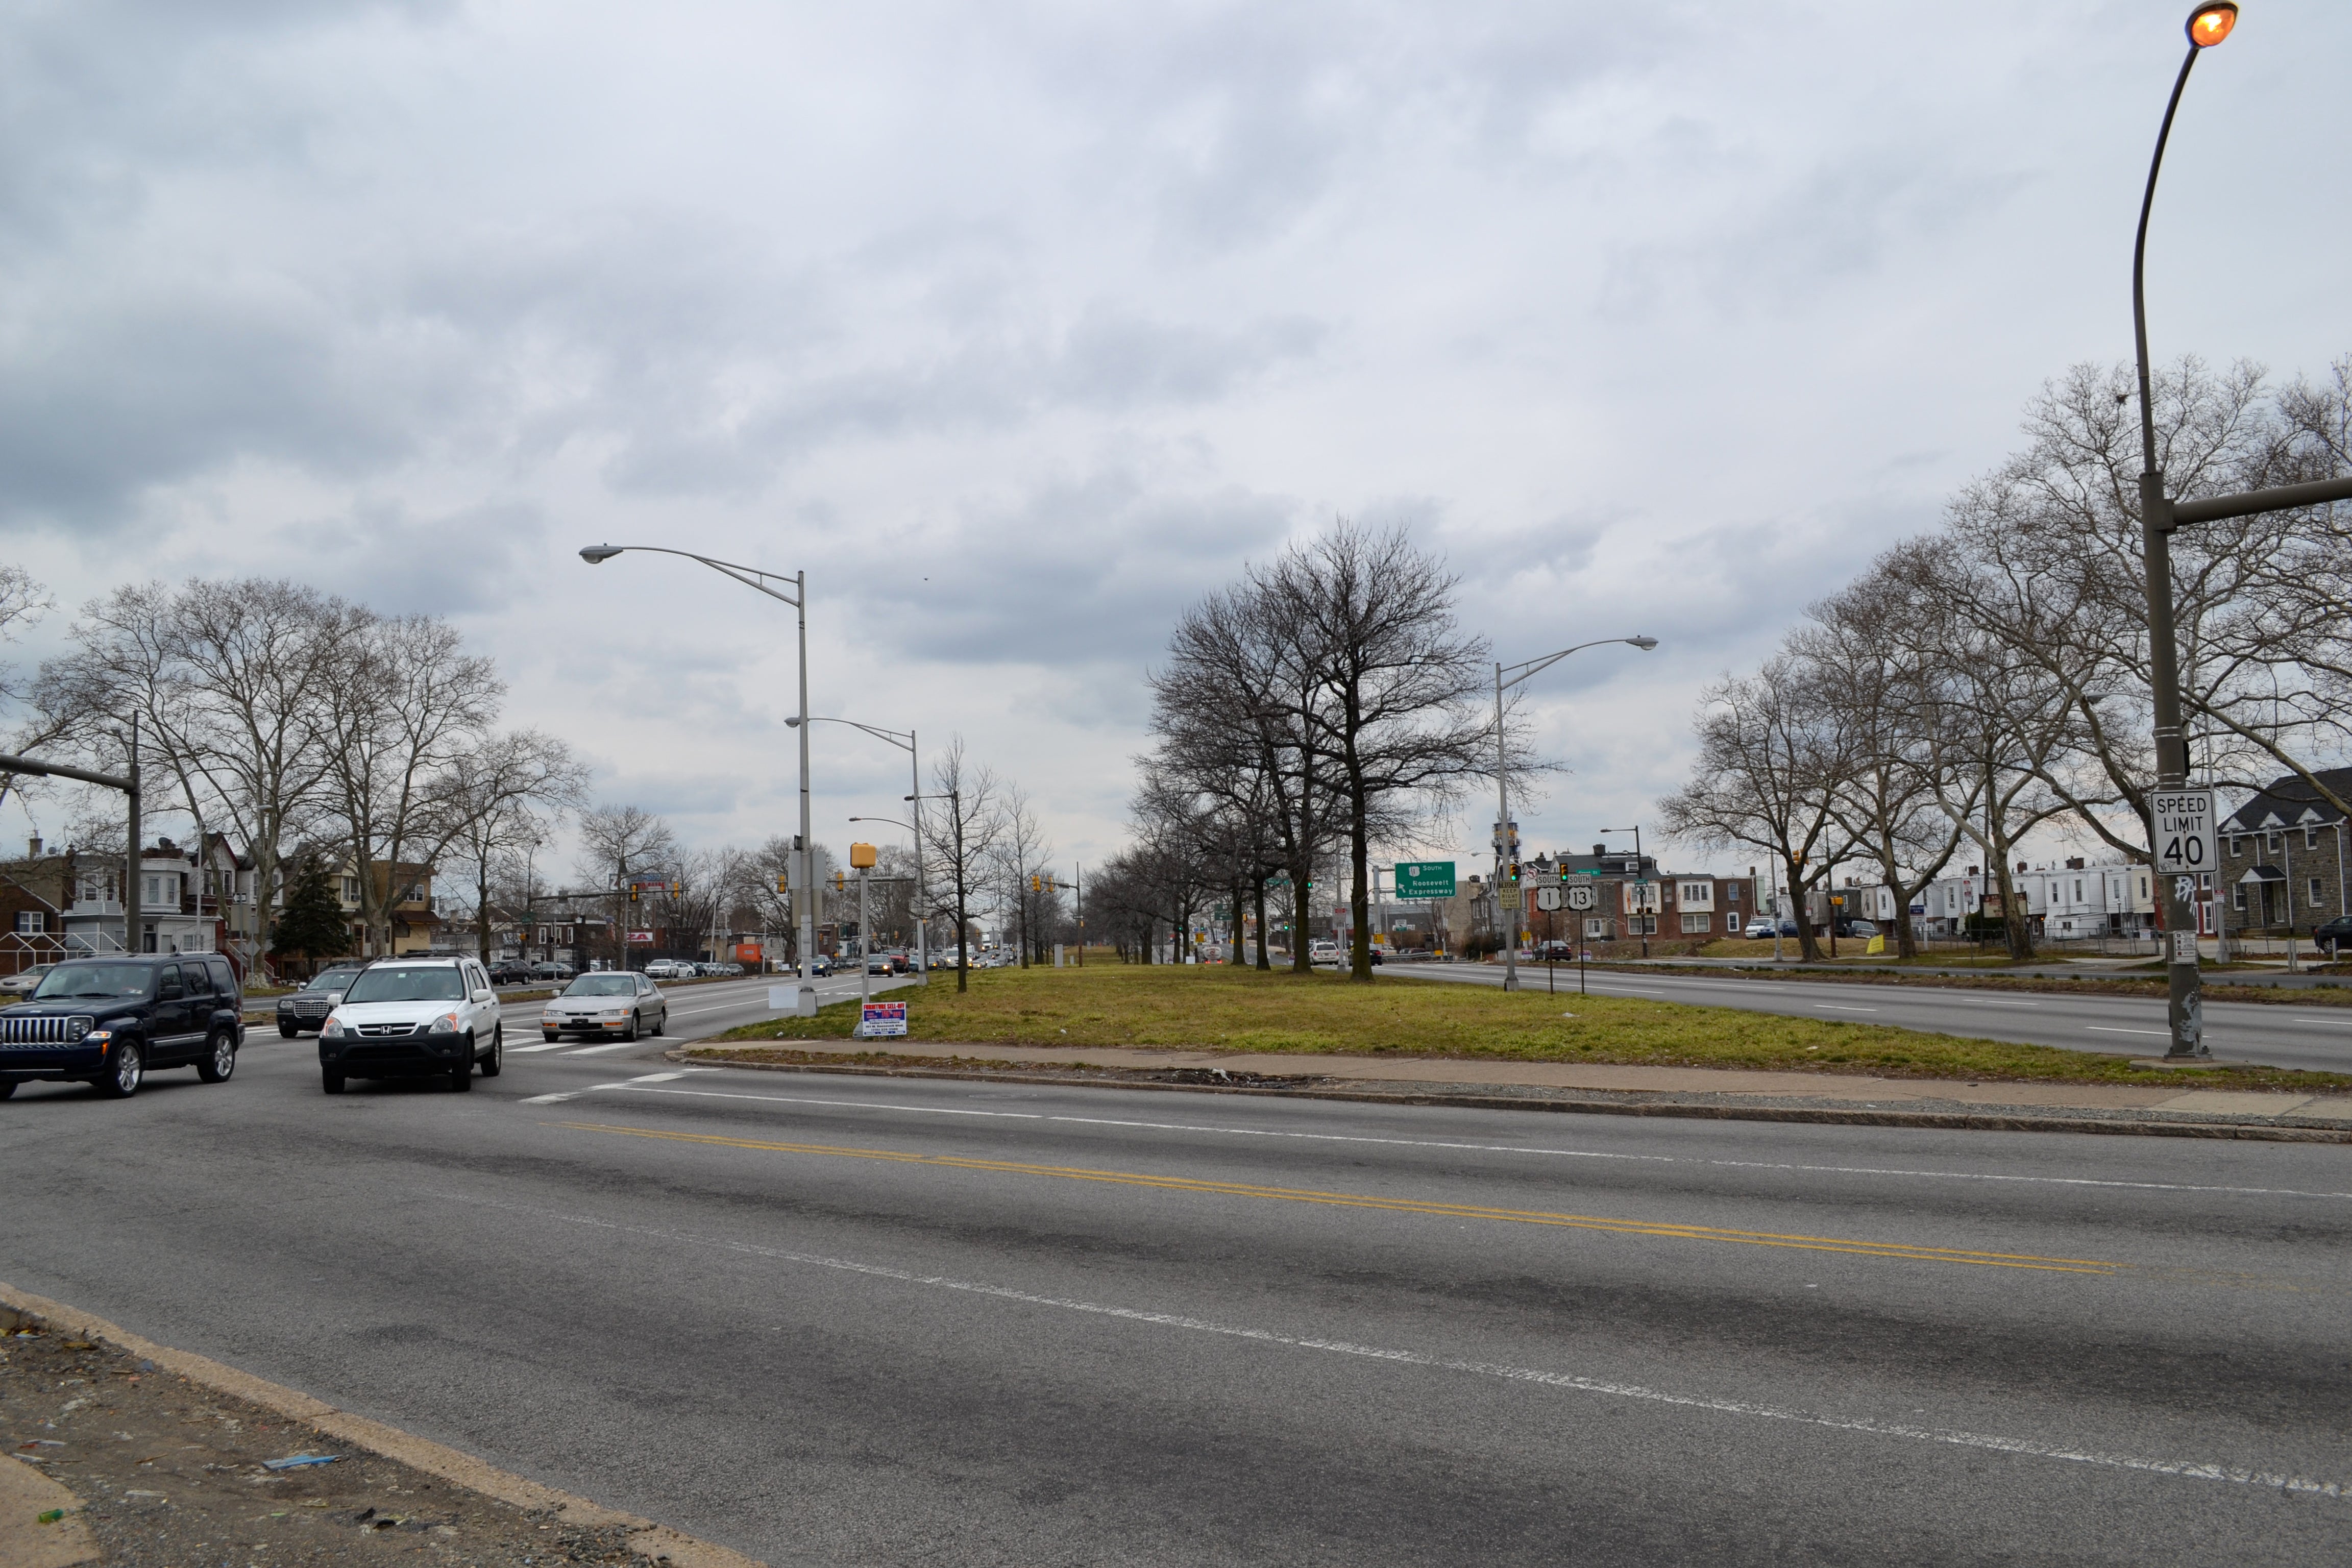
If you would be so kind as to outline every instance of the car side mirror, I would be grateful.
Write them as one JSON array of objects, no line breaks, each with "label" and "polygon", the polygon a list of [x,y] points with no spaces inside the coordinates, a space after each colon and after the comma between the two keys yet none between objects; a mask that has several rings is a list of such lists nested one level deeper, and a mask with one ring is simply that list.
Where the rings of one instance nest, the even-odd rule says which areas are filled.
[{"label": "car side mirror", "polygon": [[328,994],[329,1005],[331,1009],[340,1005],[343,999],[344,993],[338,991],[332,991]]}]

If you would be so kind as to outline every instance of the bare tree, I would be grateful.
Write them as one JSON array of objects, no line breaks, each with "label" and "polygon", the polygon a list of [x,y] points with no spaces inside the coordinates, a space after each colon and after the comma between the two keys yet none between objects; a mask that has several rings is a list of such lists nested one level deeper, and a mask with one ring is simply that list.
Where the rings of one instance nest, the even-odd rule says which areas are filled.
[{"label": "bare tree", "polygon": [[585,886],[612,888],[609,908],[613,910],[614,958],[616,967],[626,967],[626,919],[629,910],[625,886],[630,875],[666,876],[678,867],[679,847],[674,834],[665,820],[633,805],[605,805],[592,808],[582,815],[576,837],[579,847],[575,872]]},{"label": "bare tree", "polygon": [[454,759],[440,783],[443,810],[457,825],[447,842],[451,865],[469,871],[475,892],[478,955],[486,966],[490,961],[491,884],[501,861],[544,842],[551,818],[579,806],[584,797],[588,772],[562,742],[530,730],[499,735]]},{"label": "bare tree", "polygon": [[1811,961],[1819,955],[1805,902],[1810,889],[1826,880],[1852,848],[1834,811],[1834,792],[1853,773],[1851,740],[1813,686],[1813,673],[1804,661],[1785,651],[1769,659],[1757,675],[1738,680],[1727,677],[1706,689],[1696,727],[1699,749],[1689,784],[1660,803],[1659,811],[1666,836],[1706,848],[1751,847],[1776,860],[1798,907],[1796,921],[1802,957]]},{"label": "bare tree", "polygon": [[968,990],[969,963],[970,900],[998,858],[1003,823],[999,782],[987,767],[970,762],[961,735],[956,735],[935,759],[926,804],[932,807],[918,818],[927,833],[926,871],[943,879],[955,913],[958,992]]}]

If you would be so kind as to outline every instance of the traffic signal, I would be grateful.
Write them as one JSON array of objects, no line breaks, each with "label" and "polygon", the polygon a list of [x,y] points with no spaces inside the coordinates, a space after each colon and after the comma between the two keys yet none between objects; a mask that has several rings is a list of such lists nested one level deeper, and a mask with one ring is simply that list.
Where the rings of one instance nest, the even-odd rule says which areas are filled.
[{"label": "traffic signal", "polygon": [[681,896],[683,889],[682,880],[672,880],[667,886],[667,889],[672,896]]},{"label": "traffic signal", "polygon": [[1506,879],[1507,884],[1514,887],[1519,886],[1521,879],[1521,865],[1515,859],[1507,863],[1506,870]]},{"label": "traffic signal", "polygon": [[836,892],[845,891],[845,874],[842,871],[837,869],[834,877],[834,881]]},{"label": "traffic signal", "polygon": [[781,874],[775,878],[776,891],[781,895],[790,893],[790,879],[788,875]]},{"label": "traffic signal", "polygon": [[1030,879],[1031,890],[1034,893],[1042,890],[1042,879],[1039,876],[1033,874]]},{"label": "traffic signal", "polygon": [[638,886],[633,883],[629,886],[627,890],[629,902],[639,902],[640,891]]}]

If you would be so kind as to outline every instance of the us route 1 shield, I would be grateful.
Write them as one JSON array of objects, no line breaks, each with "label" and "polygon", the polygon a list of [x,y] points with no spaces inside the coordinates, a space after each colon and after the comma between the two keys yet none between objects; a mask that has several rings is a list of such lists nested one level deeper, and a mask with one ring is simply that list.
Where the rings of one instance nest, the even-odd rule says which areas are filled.
[{"label": "us route 1 shield", "polygon": [[1543,912],[1558,911],[1562,906],[1562,889],[1556,886],[1541,886],[1537,889],[1535,898],[1537,908]]}]

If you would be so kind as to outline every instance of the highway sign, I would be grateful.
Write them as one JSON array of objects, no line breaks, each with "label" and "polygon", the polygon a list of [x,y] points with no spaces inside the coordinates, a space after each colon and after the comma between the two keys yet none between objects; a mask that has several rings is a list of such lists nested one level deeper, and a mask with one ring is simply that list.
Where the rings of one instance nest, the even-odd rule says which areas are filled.
[{"label": "highway sign", "polygon": [[1456,896],[1456,868],[1454,861],[1440,862],[1399,862],[1394,867],[1395,897],[1401,900],[1433,899],[1449,899]]},{"label": "highway sign", "polygon": [[1566,909],[1577,912],[1588,912],[1597,909],[1599,901],[1597,884],[1589,881],[1569,885],[1560,889]]},{"label": "highway sign", "polygon": [[2180,789],[2153,791],[2150,796],[2155,871],[2158,876],[2204,873],[2217,870],[2219,864],[2218,826],[2213,793],[2210,789]]},{"label": "highway sign", "polygon": [[1536,889],[1535,900],[1538,909],[1546,912],[1557,911],[1563,906],[1562,890],[1558,885],[1543,885]]}]

